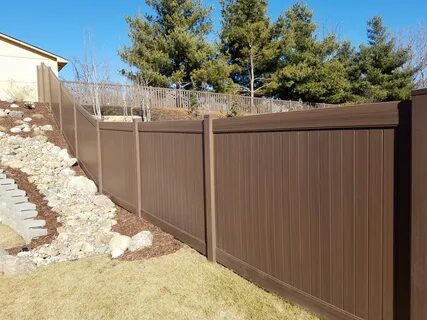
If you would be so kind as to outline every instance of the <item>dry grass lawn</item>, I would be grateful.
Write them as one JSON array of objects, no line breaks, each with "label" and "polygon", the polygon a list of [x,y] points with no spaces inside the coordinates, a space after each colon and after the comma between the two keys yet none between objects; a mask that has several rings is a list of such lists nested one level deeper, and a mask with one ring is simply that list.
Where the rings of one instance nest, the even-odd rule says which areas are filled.
[{"label": "dry grass lawn", "polygon": [[26,243],[25,242],[22,237],[19,236],[14,230],[7,226],[2,224],[0,224],[0,249],[7,249],[15,247],[24,245]]},{"label": "dry grass lawn", "polygon": [[28,274],[11,277],[0,276],[0,319],[167,319],[179,320],[184,319],[280,319],[305,320],[317,318],[296,306],[290,304],[272,294],[268,293],[224,268],[210,263],[202,256],[186,247],[173,254],[142,261],[116,261],[104,256],[51,265]]}]

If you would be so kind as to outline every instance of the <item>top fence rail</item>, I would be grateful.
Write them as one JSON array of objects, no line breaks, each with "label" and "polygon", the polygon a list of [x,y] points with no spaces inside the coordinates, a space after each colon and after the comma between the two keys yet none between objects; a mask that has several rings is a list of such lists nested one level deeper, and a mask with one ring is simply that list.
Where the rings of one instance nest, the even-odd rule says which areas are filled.
[{"label": "top fence rail", "polygon": [[95,84],[83,82],[67,81],[62,81],[63,85],[70,90],[77,101],[82,105],[93,105],[94,101],[94,92],[98,92],[96,99],[101,106],[105,106],[153,108],[171,108],[198,109],[204,113],[215,112],[227,112],[234,109],[240,112],[254,114],[284,112],[298,110],[302,110],[318,108],[336,107],[340,105],[320,103],[311,103],[299,101],[283,100],[257,97],[253,98],[247,96],[217,93],[204,91],[198,91],[140,86],[125,85],[106,83],[99,83]]}]

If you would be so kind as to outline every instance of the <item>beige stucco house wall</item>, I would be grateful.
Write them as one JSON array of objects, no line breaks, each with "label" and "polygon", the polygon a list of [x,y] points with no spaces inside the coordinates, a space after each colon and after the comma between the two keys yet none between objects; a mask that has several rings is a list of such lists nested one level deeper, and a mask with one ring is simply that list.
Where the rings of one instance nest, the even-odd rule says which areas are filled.
[{"label": "beige stucco house wall", "polygon": [[27,101],[37,101],[37,66],[43,63],[50,67],[56,75],[69,62],[63,58],[52,53],[14,38],[0,32],[0,100],[4,100],[15,99]]}]

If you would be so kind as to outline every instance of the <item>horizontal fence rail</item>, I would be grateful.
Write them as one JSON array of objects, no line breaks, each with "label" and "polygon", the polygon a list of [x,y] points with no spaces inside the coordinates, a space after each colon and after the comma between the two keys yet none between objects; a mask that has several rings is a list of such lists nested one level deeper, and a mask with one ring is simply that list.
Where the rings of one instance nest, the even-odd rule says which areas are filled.
[{"label": "horizontal fence rail", "polygon": [[137,107],[142,104],[144,107],[155,108],[173,108],[198,109],[205,112],[226,112],[234,108],[235,109],[245,113],[271,113],[318,108],[337,107],[338,105],[274,99],[256,97],[252,98],[247,96],[217,93],[204,91],[198,91],[140,86],[123,85],[106,83],[98,83],[94,84],[82,82],[62,81],[63,85],[69,90],[81,105],[92,105],[95,93],[99,98],[99,102],[101,106]]},{"label": "horizontal fence rail", "polygon": [[214,261],[218,262],[259,285],[307,308],[328,319],[374,320],[379,319],[426,319],[427,261],[425,234],[425,182],[427,178],[426,125],[427,91],[415,91],[412,101],[395,102],[222,119],[205,116],[203,120],[119,123],[103,122],[90,115],[46,66],[38,67],[39,97],[49,104],[60,128],[83,169],[98,185],[100,190],[126,209],[146,218]]}]

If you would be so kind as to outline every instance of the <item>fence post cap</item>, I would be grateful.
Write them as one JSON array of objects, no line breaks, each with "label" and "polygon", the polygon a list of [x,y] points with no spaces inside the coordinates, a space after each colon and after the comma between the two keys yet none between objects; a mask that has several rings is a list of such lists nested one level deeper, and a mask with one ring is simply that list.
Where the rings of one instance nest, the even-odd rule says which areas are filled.
[{"label": "fence post cap", "polygon": [[421,88],[423,89],[412,90],[411,93],[412,96],[427,95],[427,88]]},{"label": "fence post cap", "polygon": [[217,116],[209,113],[207,114],[206,114],[202,117],[207,120],[210,119],[216,119],[217,117]]}]

